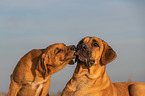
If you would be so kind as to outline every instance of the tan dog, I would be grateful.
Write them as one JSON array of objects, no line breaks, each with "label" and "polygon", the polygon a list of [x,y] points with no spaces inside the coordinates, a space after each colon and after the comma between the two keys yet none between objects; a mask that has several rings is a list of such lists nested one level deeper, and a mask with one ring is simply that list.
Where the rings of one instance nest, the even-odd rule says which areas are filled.
[{"label": "tan dog", "polygon": [[77,48],[76,55],[77,55],[76,59],[77,63],[77,66],[73,75],[73,76],[67,84],[65,88],[62,93],[62,96],[145,96],[145,83],[137,82],[130,82],[112,83],[110,80],[107,74],[106,73],[106,64],[110,63],[112,61],[116,58],[116,54],[114,50],[105,42],[99,38],[93,37],[87,37],[83,39],[78,43]]},{"label": "tan dog", "polygon": [[11,76],[11,83],[9,89],[8,96],[46,96],[49,90],[50,81],[51,75],[59,71],[65,67],[68,63],[75,63],[71,60],[76,57],[74,56],[75,50],[75,45],[67,46],[64,44],[60,43],[56,43],[47,47],[46,49],[34,49],[29,52],[21,58],[21,59],[16,66]]}]

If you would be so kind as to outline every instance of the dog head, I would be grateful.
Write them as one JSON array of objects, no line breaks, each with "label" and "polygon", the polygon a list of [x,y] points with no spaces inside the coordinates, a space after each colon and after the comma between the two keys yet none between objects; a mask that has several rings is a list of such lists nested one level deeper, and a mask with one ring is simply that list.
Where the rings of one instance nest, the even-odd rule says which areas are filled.
[{"label": "dog head", "polygon": [[76,59],[75,62],[76,60],[79,64],[83,64],[88,68],[89,68],[95,64],[105,65],[109,63],[115,59],[117,55],[116,54],[114,50],[104,41],[99,38],[95,37],[86,37],[84,38],[78,43],[75,55],[76,55]]},{"label": "dog head", "polygon": [[66,44],[59,43],[54,44],[49,46],[45,49],[43,49],[42,54],[41,54],[37,68],[39,71],[40,72],[41,72],[43,77],[45,78],[48,74],[53,74],[59,71],[65,67],[68,63],[70,64],[74,64],[73,60],[71,60],[75,58],[74,52],[75,54],[76,49],[74,45],[68,46],[64,45]]}]

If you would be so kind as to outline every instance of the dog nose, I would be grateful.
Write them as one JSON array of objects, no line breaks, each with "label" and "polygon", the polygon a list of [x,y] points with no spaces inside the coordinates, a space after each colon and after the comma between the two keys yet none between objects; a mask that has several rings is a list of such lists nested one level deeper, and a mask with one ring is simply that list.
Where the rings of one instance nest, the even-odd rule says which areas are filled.
[{"label": "dog nose", "polygon": [[71,50],[75,51],[76,50],[75,45],[73,45],[70,47],[70,51]]},{"label": "dog nose", "polygon": [[87,48],[86,44],[82,44],[81,47],[81,48],[84,52]]}]

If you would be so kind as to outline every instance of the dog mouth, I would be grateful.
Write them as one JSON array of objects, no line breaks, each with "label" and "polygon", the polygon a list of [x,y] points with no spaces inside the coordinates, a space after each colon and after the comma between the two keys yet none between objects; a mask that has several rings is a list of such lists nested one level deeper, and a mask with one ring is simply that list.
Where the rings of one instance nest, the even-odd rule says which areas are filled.
[{"label": "dog mouth", "polygon": [[94,65],[95,61],[94,59],[91,59],[91,52],[89,48],[84,44],[80,44],[82,45],[79,45],[75,53],[76,56],[75,61],[76,63],[76,61],[80,64],[84,64],[85,66],[89,68]]},{"label": "dog mouth", "polygon": [[75,51],[76,53],[76,49],[75,45],[71,45],[73,46],[70,46],[68,51],[65,55],[65,60],[73,59],[76,58]]},{"label": "dog mouth", "polygon": [[[66,54],[66,55],[63,61],[66,62],[66,61],[70,61],[69,64],[74,64],[75,62],[72,60],[76,58],[75,51],[76,51],[76,49],[74,49],[74,51],[73,50],[71,52]],[[70,60],[71,60],[71,61]]]}]

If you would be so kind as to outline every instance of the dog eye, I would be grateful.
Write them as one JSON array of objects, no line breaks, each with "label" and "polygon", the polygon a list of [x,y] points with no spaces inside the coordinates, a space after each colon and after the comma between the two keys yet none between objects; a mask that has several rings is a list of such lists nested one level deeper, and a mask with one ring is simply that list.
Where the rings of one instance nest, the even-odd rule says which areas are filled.
[{"label": "dog eye", "polygon": [[61,49],[57,49],[55,53],[57,54],[61,52],[63,50]]},{"label": "dog eye", "polygon": [[96,43],[92,44],[96,47],[98,47],[100,46]]}]

